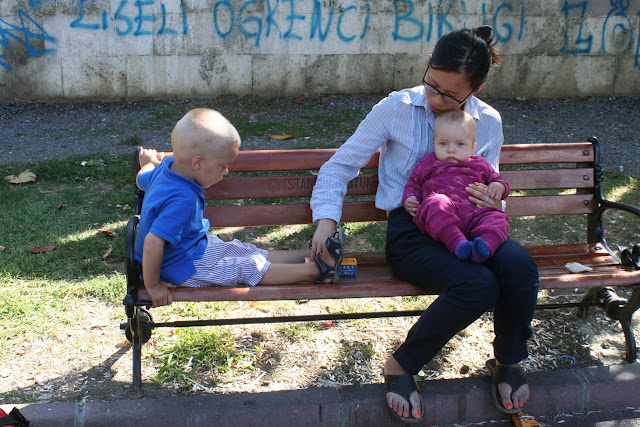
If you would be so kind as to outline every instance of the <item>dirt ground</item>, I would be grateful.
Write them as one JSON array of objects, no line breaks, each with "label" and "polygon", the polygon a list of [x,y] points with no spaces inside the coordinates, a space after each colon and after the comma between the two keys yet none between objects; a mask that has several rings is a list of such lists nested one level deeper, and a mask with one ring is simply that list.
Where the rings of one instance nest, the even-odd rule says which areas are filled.
[{"label": "dirt ground", "polygon": [[[159,385],[151,382],[160,360],[158,351],[176,340],[176,331],[157,328],[143,350],[143,397],[156,397],[180,394],[255,392],[382,382],[382,366],[385,359],[404,339],[415,318],[394,318],[310,324],[306,326],[307,333],[296,334],[286,333],[287,325],[245,325],[226,328],[235,336],[235,346],[250,353],[258,346],[259,354],[250,368],[238,366],[235,372],[211,376],[211,372],[199,372],[188,388],[166,383]],[[86,319],[49,338],[26,336],[14,359],[0,368],[0,404],[75,400],[84,401],[136,398],[142,395],[131,391],[131,349],[118,325],[124,320],[124,307],[106,305],[96,300],[70,299],[70,309]],[[640,145],[634,130],[639,118],[640,100],[636,98],[586,98],[562,100],[494,100],[493,104],[503,113],[506,143],[558,140],[571,141],[597,134],[603,143],[603,162],[605,168],[640,176]],[[0,136],[0,148],[11,155],[2,161],[29,161],[39,158],[52,158],[62,145],[67,153],[131,151],[129,147],[119,145],[118,136],[102,130],[113,125],[121,135],[126,133],[123,116],[134,122],[145,119],[159,103],[125,105],[47,104],[0,104],[0,117],[6,137]],[[534,335],[530,341],[530,356],[523,364],[526,371],[557,369],[622,363],[625,347],[619,324],[608,319],[600,309],[594,308],[586,321],[577,317],[574,310],[544,310],[537,313],[533,323]],[[485,361],[492,356],[492,314],[487,314],[452,339],[437,357],[424,368],[422,375],[426,379],[455,378],[486,374]],[[303,304],[240,304],[225,316],[261,316],[305,311],[323,314],[331,302],[311,301]],[[350,102],[365,114],[379,97],[346,97],[339,102]],[[145,146],[151,141],[167,141],[167,128],[141,133]],[[96,128],[95,139],[73,136],[72,126],[89,127]],[[366,301],[373,307],[399,304],[399,299]],[[226,100],[228,107],[250,109],[249,101]],[[69,136],[61,135],[49,140],[52,129],[70,129]],[[555,291],[542,296],[550,300],[561,301],[567,297]],[[265,141],[248,139],[247,146],[265,148]],[[273,110],[259,114],[277,116],[278,102],[273,103]],[[633,327],[636,334],[640,334],[640,323],[636,314]],[[163,310],[153,310],[157,319],[163,318]],[[323,109],[323,101],[316,98],[315,103]],[[579,296],[583,290],[567,292]]]},{"label": "dirt ground", "polygon": [[[259,392],[382,382],[382,367],[385,359],[401,342],[414,321],[414,317],[309,323],[300,328],[286,324],[263,324],[222,327],[234,336],[235,348],[247,355],[247,367],[237,360],[235,372],[223,373],[200,369],[186,387],[171,383],[153,383],[161,357],[161,349],[174,344],[178,331],[166,328],[155,329],[151,339],[143,348],[142,375],[144,384],[142,393],[132,392],[132,351],[118,325],[124,319],[123,307],[107,306],[98,301],[77,299],[72,302],[74,308],[86,321],[67,327],[53,338],[26,337],[13,360],[0,368],[0,403],[109,400],[148,397],[161,397],[180,394]],[[622,363],[625,349],[623,334],[617,322],[609,320],[600,308],[593,308],[587,319],[579,319],[574,309],[538,311],[533,322],[534,335],[530,341],[530,357],[522,363],[526,371],[532,371],[616,364]],[[426,379],[456,378],[487,374],[483,364],[492,356],[492,315],[487,313],[451,340],[438,356],[423,369],[421,376]],[[331,301],[319,300],[297,304],[285,303],[242,303],[225,313],[225,317],[280,315],[296,313],[324,313],[330,309]],[[400,298],[352,302],[356,305],[366,303],[375,310],[395,308],[400,302]],[[566,296],[552,292],[543,294],[544,299],[557,302],[567,300]],[[173,320],[160,309],[153,309],[155,319]],[[635,316],[634,331],[640,334],[640,323]],[[431,297],[420,297],[425,306]],[[568,291],[579,296],[582,290]]]}]

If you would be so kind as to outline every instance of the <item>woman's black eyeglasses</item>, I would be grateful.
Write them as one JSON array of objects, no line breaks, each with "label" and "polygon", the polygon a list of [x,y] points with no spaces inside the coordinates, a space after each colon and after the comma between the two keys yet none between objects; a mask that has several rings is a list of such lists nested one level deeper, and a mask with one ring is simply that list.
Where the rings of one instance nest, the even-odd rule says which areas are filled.
[{"label": "woman's black eyeglasses", "polygon": [[430,84],[426,80],[426,76],[428,72],[429,68],[428,66],[426,70],[422,80],[425,89],[434,95],[441,95],[445,102],[455,105],[460,105],[463,103],[474,93],[476,89],[473,89],[464,99],[460,100],[452,96],[442,92]]}]

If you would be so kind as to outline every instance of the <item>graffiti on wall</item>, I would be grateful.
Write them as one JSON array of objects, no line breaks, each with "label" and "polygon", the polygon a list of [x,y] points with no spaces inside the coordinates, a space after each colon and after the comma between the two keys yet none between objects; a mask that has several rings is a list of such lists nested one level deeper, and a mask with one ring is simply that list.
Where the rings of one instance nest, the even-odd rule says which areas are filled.
[{"label": "graffiti on wall", "polygon": [[[263,41],[272,37],[287,41],[325,42],[331,35],[341,43],[351,43],[367,38],[373,16],[392,20],[388,34],[394,41],[407,43],[436,40],[456,26],[465,25],[471,13],[482,18],[482,24],[493,25],[498,42],[507,43],[522,40],[526,24],[527,2],[523,0],[481,3],[480,10],[469,11],[464,0],[433,0],[425,3],[412,0],[390,0],[384,13],[373,15],[370,2],[360,2],[338,7],[332,1],[325,4],[320,0],[215,0],[210,11],[210,24],[216,37],[222,40],[234,36],[247,38],[255,48],[259,49]],[[558,51],[568,55],[590,54],[599,48],[605,54],[635,54],[635,66],[640,70],[640,24],[634,29],[633,19],[640,22],[640,10],[633,12],[630,0],[609,0],[608,13],[600,25],[601,33],[596,34],[585,25],[590,7],[602,7],[602,3],[594,0],[566,0],[559,5],[565,20],[564,42]],[[179,13],[168,14],[166,0],[119,0],[113,11],[87,12],[87,0],[77,0],[76,16],[70,16],[69,31],[100,32],[111,32],[120,37],[178,37],[189,34],[192,26],[184,0],[177,5]],[[23,49],[23,56],[35,57],[55,52],[56,39],[27,11],[19,9],[14,20],[0,19],[0,68],[11,69],[15,44]],[[52,0],[29,0],[28,4],[34,15]],[[304,14],[300,11],[311,4],[311,13]]]},{"label": "graffiti on wall", "polygon": [[0,67],[11,68],[8,62],[5,62],[5,57],[12,55],[6,53],[10,51],[10,43],[15,43],[23,47],[27,56],[32,57],[36,57],[55,52],[54,48],[44,48],[44,42],[55,42],[55,38],[48,34],[46,30],[34,19],[22,10],[18,10],[17,22],[14,24],[0,18],[0,45],[3,49],[3,53],[0,56]]}]

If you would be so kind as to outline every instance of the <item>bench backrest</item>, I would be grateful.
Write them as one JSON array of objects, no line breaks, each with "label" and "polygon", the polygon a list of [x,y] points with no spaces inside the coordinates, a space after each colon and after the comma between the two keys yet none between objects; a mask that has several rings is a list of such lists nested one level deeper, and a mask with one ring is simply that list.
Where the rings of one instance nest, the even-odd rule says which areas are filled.
[{"label": "bench backrest", "polygon": [[[319,168],[335,153],[336,149],[301,149],[297,150],[275,150],[241,151],[230,167],[230,175],[217,184],[205,190],[205,198],[210,201],[229,201],[215,203],[206,208],[205,215],[214,227],[308,224],[312,222],[309,201]],[[501,153],[501,174],[511,187],[511,194],[508,199],[506,213],[511,216],[578,214],[592,214],[596,208],[595,190],[598,184],[596,177],[597,142],[543,144],[516,144],[503,146]],[[376,153],[356,178],[349,183],[343,210],[342,222],[379,221],[387,220],[385,212],[375,208],[373,199],[378,185],[377,166],[380,153]],[[540,190],[526,194],[518,194],[518,190]]]}]

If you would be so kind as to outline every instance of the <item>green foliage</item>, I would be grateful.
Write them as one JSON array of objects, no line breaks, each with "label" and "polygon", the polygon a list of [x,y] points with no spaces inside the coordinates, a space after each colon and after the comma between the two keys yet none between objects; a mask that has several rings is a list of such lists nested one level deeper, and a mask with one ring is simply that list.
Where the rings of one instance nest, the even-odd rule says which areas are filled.
[{"label": "green foliage", "polygon": [[294,341],[300,338],[304,338],[309,337],[319,330],[318,323],[314,322],[298,322],[284,325],[278,328],[278,332],[290,340]]},{"label": "green foliage", "polygon": [[165,383],[174,383],[182,387],[188,387],[192,385],[189,379],[193,380],[197,372],[207,371],[213,381],[220,381],[223,374],[233,374],[254,369],[254,364],[260,355],[262,351],[259,347],[254,347],[248,352],[241,352],[235,347],[234,338],[227,329],[215,328],[210,328],[205,331],[190,329],[177,331],[176,341],[171,345],[160,349],[157,354],[162,360],[159,366],[155,381]]},{"label": "green foliage", "polygon": [[156,119],[159,120],[171,119],[174,122],[176,122],[186,113],[187,109],[183,106],[171,103],[165,104],[153,110],[153,114]]},{"label": "green foliage", "polygon": [[143,140],[139,135],[135,134],[127,137],[121,142],[121,145],[124,145],[133,147],[142,146],[143,144]]},{"label": "green foliage", "polygon": [[355,365],[369,362],[375,353],[375,347],[373,343],[362,343],[358,342],[350,345],[344,345],[339,348],[339,358],[343,369],[348,369]]},{"label": "green foliage", "polygon": [[[128,208],[133,202],[131,166],[124,158],[110,157],[89,157],[59,161],[39,162],[28,168],[38,177],[36,183],[19,186],[0,185],[0,197],[4,201],[0,206],[0,227],[3,231],[1,245],[6,248],[1,254],[0,280],[9,276],[22,279],[39,279],[68,280],[114,274],[114,265],[110,262],[123,260],[124,254],[124,237],[126,222],[133,212]],[[58,248],[42,253],[30,253],[29,248],[54,245]],[[16,166],[4,165],[0,169],[5,174],[12,173]],[[110,237],[98,230],[108,230],[118,234],[114,237]]]}]

